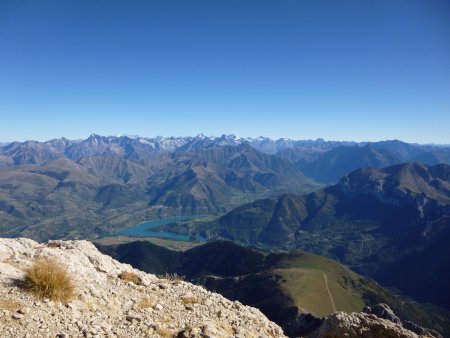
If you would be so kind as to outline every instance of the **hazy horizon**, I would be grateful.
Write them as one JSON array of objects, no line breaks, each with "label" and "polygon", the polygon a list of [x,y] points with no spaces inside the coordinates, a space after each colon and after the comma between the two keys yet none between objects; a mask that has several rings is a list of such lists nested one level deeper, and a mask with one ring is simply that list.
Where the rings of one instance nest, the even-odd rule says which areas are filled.
[{"label": "hazy horizon", "polygon": [[105,135],[97,133],[92,133],[82,137],[70,138],[65,136],[61,136],[39,139],[27,139],[27,138],[11,140],[0,140],[0,143],[5,144],[16,142],[26,142],[28,141],[45,142],[57,139],[65,138],[71,141],[80,141],[88,139],[90,136],[97,135],[103,137],[124,137],[137,138],[154,139],[159,137],[166,138],[182,138],[203,136],[211,138],[219,138],[225,136],[234,136],[241,139],[248,139],[267,138],[275,141],[283,139],[294,141],[315,141],[322,140],[326,142],[344,142],[367,143],[371,143],[387,141],[399,141],[412,144],[443,146],[450,146],[450,143],[423,143],[413,142],[396,138],[390,139],[359,140],[349,139],[344,139],[340,140],[336,139],[329,139],[321,137],[313,138],[301,138],[279,137],[272,137],[264,135],[252,136],[244,136],[233,133],[227,134],[213,135],[201,133],[190,135],[147,135],[127,134]]}]

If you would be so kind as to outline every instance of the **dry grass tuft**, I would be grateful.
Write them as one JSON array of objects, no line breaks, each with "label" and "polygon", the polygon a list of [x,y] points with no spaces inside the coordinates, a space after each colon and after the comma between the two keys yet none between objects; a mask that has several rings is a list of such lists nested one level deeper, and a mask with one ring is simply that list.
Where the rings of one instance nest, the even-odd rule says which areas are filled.
[{"label": "dry grass tuft", "polygon": [[122,280],[129,282],[133,282],[134,284],[139,285],[143,282],[141,280],[135,273],[129,272],[121,272],[118,277]]},{"label": "dry grass tuft", "polygon": [[40,258],[35,260],[33,265],[25,270],[25,274],[23,282],[23,287],[37,296],[41,298],[48,298],[54,301],[65,302],[69,301],[75,296],[75,284],[65,268],[58,260],[50,258]]},{"label": "dry grass tuft", "polygon": [[184,305],[185,304],[195,304],[199,303],[199,301],[197,297],[191,296],[184,296],[186,297],[182,297],[181,299]]},{"label": "dry grass tuft", "polygon": [[161,337],[163,338],[167,338],[174,337],[174,333],[170,330],[166,328],[161,328],[161,327],[156,329],[156,333]]},{"label": "dry grass tuft", "polygon": [[140,300],[139,307],[142,309],[148,308],[152,308],[156,305],[156,301],[155,300],[150,298],[151,297],[144,297]]}]

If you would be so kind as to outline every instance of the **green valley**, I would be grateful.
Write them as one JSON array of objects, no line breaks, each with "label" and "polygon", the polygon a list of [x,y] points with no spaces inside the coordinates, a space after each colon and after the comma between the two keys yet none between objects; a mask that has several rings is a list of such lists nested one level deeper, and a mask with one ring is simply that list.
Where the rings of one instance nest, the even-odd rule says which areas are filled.
[{"label": "green valley", "polygon": [[413,301],[403,297],[399,298],[376,283],[353,272],[346,267],[333,260],[303,251],[294,251],[290,253],[272,253],[238,245],[227,241],[217,241],[201,245],[185,251],[173,251],[146,241],[139,241],[124,244],[112,245],[97,245],[101,251],[121,261],[148,272],[164,275],[175,273],[193,282],[204,285],[209,289],[220,293],[230,299],[235,299],[258,308],[270,318],[286,328],[301,315],[309,312],[320,317],[335,311],[361,311],[364,306],[380,303],[386,303],[404,320],[410,320],[423,326],[436,328],[442,332],[450,329],[446,311],[433,307],[434,314],[439,312],[439,316],[429,315],[429,309],[425,310]]},{"label": "green valley", "polygon": [[[165,225],[162,229],[200,235],[207,238],[223,238],[246,244],[258,245],[274,249],[289,249],[300,248],[336,259],[359,272],[372,277],[384,285],[397,288],[421,302],[431,302],[450,309],[450,295],[447,291],[450,280],[450,254],[447,243],[450,239],[450,166],[444,164],[431,166],[415,163],[407,163],[382,169],[370,168],[359,169],[347,175],[337,184],[307,195],[286,194],[276,197],[256,201],[236,208],[222,216],[210,221],[184,222]],[[422,275],[416,272],[419,263],[422,267]]]}]

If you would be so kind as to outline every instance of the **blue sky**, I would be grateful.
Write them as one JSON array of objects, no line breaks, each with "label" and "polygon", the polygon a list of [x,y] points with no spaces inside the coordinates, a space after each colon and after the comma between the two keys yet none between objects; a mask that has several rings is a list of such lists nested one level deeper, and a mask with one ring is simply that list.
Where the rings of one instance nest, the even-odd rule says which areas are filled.
[{"label": "blue sky", "polygon": [[123,134],[179,136],[201,133],[216,135],[232,133],[242,136],[288,137],[298,139],[365,140],[398,139],[422,143],[450,143],[450,2],[446,0],[314,0],[306,1],[182,0],[178,1],[54,0],[1,0],[0,5],[0,141],[34,139],[43,140],[57,137],[82,138],[94,133],[106,135]]}]

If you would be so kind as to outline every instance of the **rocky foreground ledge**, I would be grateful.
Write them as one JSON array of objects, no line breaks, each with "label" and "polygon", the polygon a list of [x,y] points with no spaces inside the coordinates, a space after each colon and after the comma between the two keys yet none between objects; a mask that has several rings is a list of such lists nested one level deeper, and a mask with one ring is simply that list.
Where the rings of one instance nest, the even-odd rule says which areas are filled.
[{"label": "rocky foreground ledge", "polygon": [[[257,309],[228,300],[199,286],[178,279],[162,278],[134,269],[129,265],[120,263],[101,253],[89,241],[52,241],[42,244],[25,238],[11,239],[0,238],[0,337],[125,337],[129,338],[142,337],[204,337],[285,337],[280,327],[269,320]],[[306,315],[299,320],[297,328],[292,329],[298,333],[290,336],[306,336],[311,338],[366,337],[371,338],[442,337],[436,333],[410,324],[406,326],[384,306],[367,310],[363,313],[349,313],[337,312],[321,319]],[[24,270],[32,265],[38,258],[55,258],[66,267],[76,286],[73,300],[66,303],[60,303],[38,298],[24,289],[20,282],[24,276]],[[135,282],[121,278],[125,272],[137,277]],[[309,327],[304,334],[299,332]]]},{"label": "rocky foreground ledge", "polygon": [[[285,337],[280,327],[269,320],[257,309],[227,300],[222,296],[190,283],[178,280],[161,279],[133,268],[129,265],[120,263],[101,253],[89,241],[52,241],[45,244],[40,244],[29,239],[20,238],[16,239],[0,239],[0,337],[163,337]],[[55,257],[66,266],[77,287],[75,299],[66,304],[53,302],[47,299],[39,299],[22,289],[17,281],[23,279],[23,269],[32,265],[35,258],[46,258]],[[139,283],[121,280],[118,276],[124,272],[134,273],[139,279]]]}]

